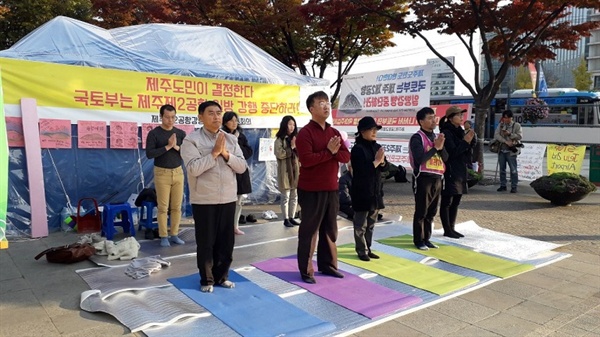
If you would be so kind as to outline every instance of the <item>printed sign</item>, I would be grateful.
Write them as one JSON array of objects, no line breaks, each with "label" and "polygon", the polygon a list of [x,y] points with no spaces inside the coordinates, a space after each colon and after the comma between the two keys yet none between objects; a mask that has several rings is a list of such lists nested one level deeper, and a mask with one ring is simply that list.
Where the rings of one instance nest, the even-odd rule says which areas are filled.
[{"label": "printed sign", "polygon": [[[377,142],[379,144],[384,148],[385,156],[387,161],[397,166],[403,166],[408,169],[411,169],[410,165],[409,152],[409,140],[389,139],[378,139]],[[354,138],[349,138],[351,144],[350,149],[354,146]]]},{"label": "printed sign", "polygon": [[367,116],[371,116],[377,119],[380,124],[386,127],[395,127],[408,124],[408,119],[414,119],[417,110],[430,104],[431,65],[424,65],[415,67],[394,69],[383,71],[350,75],[344,76],[340,90],[339,107],[333,116],[333,124],[337,126],[355,126],[360,118]]},{"label": "printed sign", "polygon": [[547,165],[548,175],[557,172],[569,172],[571,173],[580,174],[585,154],[585,145],[578,146],[572,145],[562,145],[548,144],[547,148],[548,152],[547,157]]},{"label": "printed sign", "polygon": [[[381,117],[373,116],[376,121],[376,123],[384,127],[379,132],[389,132],[399,134],[415,134],[420,128],[416,118],[416,111],[413,115],[404,117]],[[357,130],[356,126],[362,117],[340,117],[340,114],[335,110],[333,110],[333,120],[336,128],[341,131],[345,131],[349,134],[354,134]],[[454,105],[434,105],[430,107],[435,111],[436,119],[436,124],[444,116],[447,109]],[[467,110],[463,116],[464,121],[470,120],[471,116],[472,106],[471,104],[455,104],[458,106]],[[440,131],[437,128],[435,132]]]},{"label": "printed sign", "polygon": [[273,161],[277,160],[274,153],[274,145],[275,139],[273,138],[260,138],[259,141],[259,151],[258,160],[261,161]]},{"label": "printed sign", "polygon": [[518,157],[517,163],[519,180],[528,181],[532,181],[542,176],[543,174],[543,160],[546,149],[546,144],[523,143],[524,147],[521,149],[521,153]]}]

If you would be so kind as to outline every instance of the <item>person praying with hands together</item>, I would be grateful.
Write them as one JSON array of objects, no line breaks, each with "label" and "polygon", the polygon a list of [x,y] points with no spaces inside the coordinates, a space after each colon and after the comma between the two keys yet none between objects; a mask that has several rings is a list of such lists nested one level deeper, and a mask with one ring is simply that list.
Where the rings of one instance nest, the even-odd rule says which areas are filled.
[{"label": "person praying with hands together", "polygon": [[351,157],[349,151],[342,142],[341,134],[326,121],[330,114],[331,107],[326,92],[320,91],[312,94],[308,97],[306,103],[311,115],[311,121],[299,131],[296,140],[296,148],[300,164],[300,173],[298,183],[298,195],[301,208],[301,222],[298,233],[298,245],[297,256],[300,275],[304,282],[312,284],[316,283],[312,259],[313,253],[317,248],[317,263],[318,269],[322,274],[340,278],[345,276],[337,270],[337,251],[336,242],[338,233],[337,222],[337,214],[339,209],[338,180],[339,163],[347,163]]},{"label": "person praying with hands together", "polygon": [[247,164],[242,151],[238,143],[237,137],[221,130],[223,115],[221,106],[216,101],[207,101],[199,105],[199,118],[203,124],[202,128],[188,135],[181,146],[181,154],[187,171],[190,197],[195,225],[195,235],[197,246],[197,265],[200,276],[200,291],[205,292],[212,292],[214,284],[227,288],[234,288],[234,283],[228,280],[228,274],[232,261],[234,242],[234,220],[237,197],[237,183],[236,174],[243,174],[247,169]]},{"label": "person praying with hands together", "polygon": [[350,193],[354,215],[353,220],[355,248],[359,258],[364,261],[380,258],[371,249],[373,233],[379,210],[384,208],[381,176],[385,161],[385,155],[383,147],[377,143],[377,131],[382,128],[372,117],[368,116],[363,118],[358,122],[355,144],[351,152],[351,160],[353,169],[352,182]]},{"label": "person praying with hands together", "polygon": [[436,214],[442,188],[442,181],[446,167],[445,162],[448,158],[448,154],[444,148],[445,138],[444,134],[435,135],[436,120],[435,111],[428,106],[417,111],[416,117],[421,129],[411,137],[409,143],[409,158],[413,173],[412,185],[415,196],[415,208],[413,220],[413,242],[418,249],[425,250],[439,247],[429,241],[431,237],[433,219]]}]

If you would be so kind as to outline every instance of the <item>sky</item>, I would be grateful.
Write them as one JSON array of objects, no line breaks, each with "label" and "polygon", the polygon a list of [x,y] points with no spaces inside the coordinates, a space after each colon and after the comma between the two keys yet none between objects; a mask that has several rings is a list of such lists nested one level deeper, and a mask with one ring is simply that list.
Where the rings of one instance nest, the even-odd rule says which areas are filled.
[{"label": "sky", "polygon": [[[418,37],[414,39],[407,35],[396,34],[392,40],[396,45],[395,47],[387,48],[380,54],[368,57],[360,57],[351,70],[349,74],[354,74],[365,73],[426,64],[426,60],[432,58],[438,58],[429,49],[423,40]],[[433,31],[429,31],[424,34],[443,56],[455,56],[455,65],[459,71],[468,82],[474,84],[474,67],[466,48],[462,44],[459,39],[454,36],[445,35],[441,35]],[[456,95],[470,95],[464,86],[456,77],[455,92]],[[334,83],[336,76],[336,68],[330,66],[327,71],[324,77]],[[474,45],[479,46],[478,39]]]}]

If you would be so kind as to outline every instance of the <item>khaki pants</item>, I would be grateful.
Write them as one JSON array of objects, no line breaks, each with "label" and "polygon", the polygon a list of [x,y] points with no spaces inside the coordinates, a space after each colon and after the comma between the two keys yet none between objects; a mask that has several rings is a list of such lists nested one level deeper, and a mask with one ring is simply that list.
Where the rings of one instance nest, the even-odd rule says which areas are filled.
[{"label": "khaki pants", "polygon": [[155,165],[154,170],[154,181],[157,197],[157,203],[158,213],[157,218],[158,222],[159,234],[161,238],[168,236],[167,225],[167,213],[170,212],[170,235],[174,236],[178,235],[181,217],[181,213],[184,185],[184,177],[182,167],[171,169],[156,167]]}]

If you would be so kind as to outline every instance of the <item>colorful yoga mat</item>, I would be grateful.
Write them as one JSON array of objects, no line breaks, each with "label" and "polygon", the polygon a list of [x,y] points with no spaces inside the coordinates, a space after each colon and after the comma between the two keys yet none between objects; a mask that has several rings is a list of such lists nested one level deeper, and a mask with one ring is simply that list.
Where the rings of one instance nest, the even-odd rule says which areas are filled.
[{"label": "colorful yoga mat", "polygon": [[252,264],[256,267],[283,280],[297,285],[319,296],[371,319],[403,309],[410,307],[423,301],[418,297],[404,294],[369,281],[363,279],[355,275],[341,271],[346,276],[342,279],[315,273],[316,284],[309,284],[302,281],[298,269],[296,256],[282,258],[276,258]]},{"label": "colorful yoga mat", "polygon": [[169,279],[172,284],[194,301],[203,307],[242,336],[301,336],[324,335],[336,329],[332,323],[324,321],[300,309],[274,294],[256,285],[234,271],[230,271],[229,279],[237,284],[234,289],[228,289],[216,286],[213,293],[204,293],[200,292],[199,274],[194,274],[182,277]]},{"label": "colorful yoga mat", "polygon": [[377,241],[382,244],[415,252],[424,255],[436,258],[442,261],[462,267],[488,274],[502,278],[506,278],[512,276],[525,272],[534,268],[534,266],[527,264],[523,264],[516,262],[480,253],[467,249],[449,245],[439,244],[440,249],[432,249],[425,251],[417,249],[413,243],[412,236],[408,235],[403,235],[377,240]]},{"label": "colorful yoga mat", "polygon": [[367,262],[360,260],[355,252],[353,244],[338,246],[338,260],[343,262],[381,275],[386,277],[438,295],[444,295],[461,289],[478,282],[476,278],[459,275],[406,259],[379,252],[380,259],[373,259]]}]

